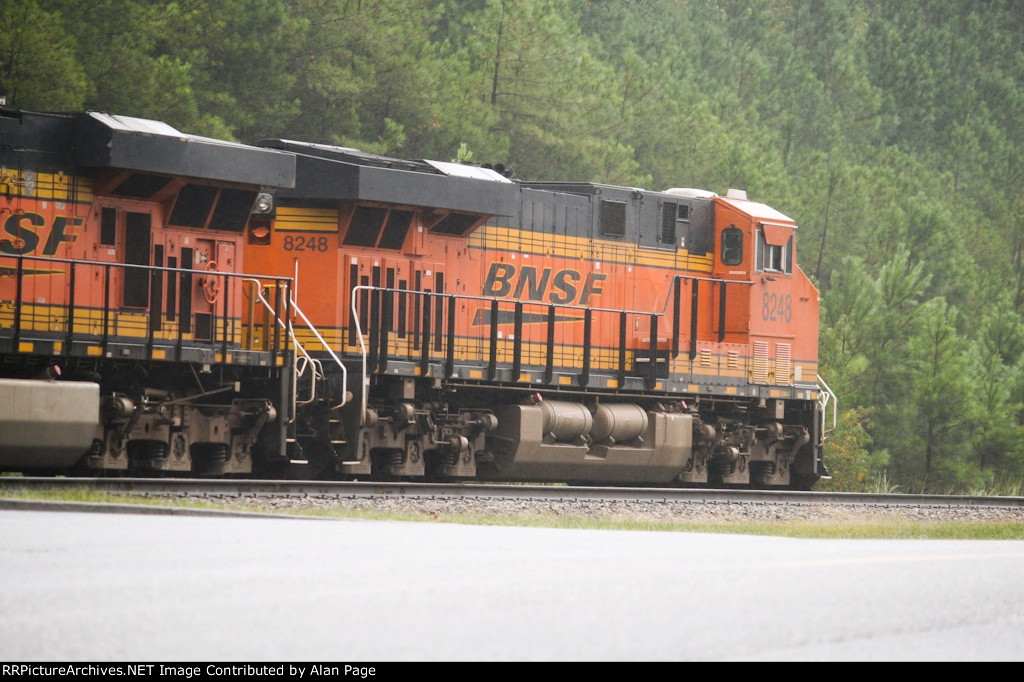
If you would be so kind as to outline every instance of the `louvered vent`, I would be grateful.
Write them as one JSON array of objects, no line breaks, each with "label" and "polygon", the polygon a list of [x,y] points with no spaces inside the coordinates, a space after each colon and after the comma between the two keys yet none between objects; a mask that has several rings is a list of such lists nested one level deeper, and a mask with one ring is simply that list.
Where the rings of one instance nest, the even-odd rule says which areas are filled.
[{"label": "louvered vent", "polygon": [[768,355],[769,347],[767,342],[753,342],[753,366],[751,374],[751,381],[757,383],[767,383],[770,363]]},{"label": "louvered vent", "polygon": [[791,344],[776,343],[776,360],[775,379],[777,384],[792,384]]},{"label": "louvered vent", "polygon": [[739,367],[739,357],[737,351],[729,351],[727,358],[727,364],[728,368],[735,369]]},{"label": "louvered vent", "polygon": [[710,352],[707,348],[700,351],[700,362],[701,366],[706,367],[711,367],[713,363],[712,362],[712,357]]}]

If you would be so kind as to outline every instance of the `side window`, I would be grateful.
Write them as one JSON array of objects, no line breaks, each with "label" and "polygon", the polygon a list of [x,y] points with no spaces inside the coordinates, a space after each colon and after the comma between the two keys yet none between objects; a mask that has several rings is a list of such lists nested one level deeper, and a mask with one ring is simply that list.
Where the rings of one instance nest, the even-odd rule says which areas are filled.
[{"label": "side window", "polygon": [[768,244],[763,229],[758,229],[757,234],[756,263],[756,270],[792,274],[792,268],[793,239],[791,235],[785,245]]},{"label": "side window", "polygon": [[721,238],[721,262],[725,265],[733,266],[738,265],[743,262],[743,232],[738,228],[732,226],[723,230]]}]

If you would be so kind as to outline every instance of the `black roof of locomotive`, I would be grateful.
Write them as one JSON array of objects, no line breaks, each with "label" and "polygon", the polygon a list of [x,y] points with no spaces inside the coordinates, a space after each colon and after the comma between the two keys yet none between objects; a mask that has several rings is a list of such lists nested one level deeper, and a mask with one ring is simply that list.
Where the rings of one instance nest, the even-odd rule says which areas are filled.
[{"label": "black roof of locomotive", "polygon": [[656,195],[697,202],[706,201],[705,197],[695,195],[683,197],[672,192],[647,189],[636,187],[613,185],[589,182],[557,181],[526,181],[521,183],[524,188],[558,192],[583,196],[600,196],[619,200],[636,199],[646,195]]},{"label": "black roof of locomotive", "polygon": [[292,152],[297,155],[297,177],[294,189],[278,190],[275,195],[280,199],[295,199],[323,201],[357,200],[426,207],[478,214],[513,215],[515,208],[517,185],[494,171],[467,165],[423,160],[415,161],[397,159],[376,155],[345,147],[278,139],[267,139],[259,142],[259,146]]},{"label": "black roof of locomotive", "polygon": [[259,147],[276,149],[318,158],[384,168],[391,168],[431,173],[436,171],[425,162],[387,157],[370,153],[354,148],[276,138],[267,138],[256,143]]},{"label": "black roof of locomotive", "polygon": [[292,187],[295,181],[295,158],[293,154],[183,133],[160,121],[95,112],[73,113],[49,113],[2,109],[0,113],[0,144],[4,156],[17,152],[27,164],[38,169],[66,169],[72,167],[112,168],[270,187]]},{"label": "black roof of locomotive", "polygon": [[68,170],[73,164],[74,142],[73,118],[69,115],[28,112],[0,107],[0,164],[6,167],[22,167],[47,171]]},{"label": "black roof of locomotive", "polygon": [[588,182],[560,181],[527,181],[522,183],[524,187],[557,191],[573,194],[588,195],[600,194],[605,190],[636,192],[646,192],[650,191],[639,188]]},{"label": "black roof of locomotive", "polygon": [[78,145],[76,159],[80,165],[110,167],[274,187],[293,187],[295,180],[295,156],[288,153],[182,133],[162,122],[93,112],[78,115]]}]

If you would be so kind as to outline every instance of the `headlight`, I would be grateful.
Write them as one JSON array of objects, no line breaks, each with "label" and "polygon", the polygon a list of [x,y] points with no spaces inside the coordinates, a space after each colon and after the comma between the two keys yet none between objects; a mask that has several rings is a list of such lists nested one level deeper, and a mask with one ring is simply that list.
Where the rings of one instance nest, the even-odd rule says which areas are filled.
[{"label": "headlight", "polygon": [[273,198],[271,194],[263,192],[258,194],[253,211],[254,213],[261,214],[266,214],[271,212],[273,208]]}]

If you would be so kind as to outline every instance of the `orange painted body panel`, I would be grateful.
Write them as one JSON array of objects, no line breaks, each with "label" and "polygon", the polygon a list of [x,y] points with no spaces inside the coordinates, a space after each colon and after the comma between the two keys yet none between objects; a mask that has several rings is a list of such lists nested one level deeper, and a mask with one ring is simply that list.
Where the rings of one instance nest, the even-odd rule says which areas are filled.
[{"label": "orange painted body panel", "polygon": [[[716,214],[716,244],[720,244],[722,231],[731,226],[739,227],[744,233],[746,246],[741,265],[725,266],[719,258],[716,262],[716,275],[723,277],[747,277],[750,282],[746,316],[749,322],[748,333],[751,344],[759,342],[768,344],[770,358],[777,359],[780,348],[785,356],[787,346],[792,359],[817,367],[819,302],[818,291],[797,265],[797,227],[790,219],[768,207],[753,202],[719,199]],[[759,270],[756,261],[757,232],[764,229],[767,242],[777,245],[793,244],[788,256],[792,264],[790,272]],[[796,382],[815,383],[815,376],[795,377]],[[778,383],[793,383],[778,377]]]},{"label": "orange painted body panel", "polygon": [[[167,226],[168,207],[163,203],[92,195],[86,178],[75,180],[79,200],[55,200],[37,192],[34,196],[0,196],[0,276],[0,293],[0,321],[13,325],[13,306],[18,296],[17,255],[23,256],[21,290],[23,331],[68,333],[71,272],[74,268],[74,334],[101,336],[105,310],[109,336],[147,337],[151,290],[160,292],[161,330],[155,336],[176,336],[182,295],[186,294],[174,277],[165,276],[158,283],[149,272],[121,267],[132,260],[130,249],[140,264],[183,267],[182,250],[192,250],[193,269],[227,273],[240,272],[241,235],[237,233]],[[226,286],[220,276],[205,290],[203,276],[194,275],[191,288],[191,314],[223,315],[226,299],[229,318],[239,319],[243,293],[237,279]],[[113,231],[103,235],[104,209],[113,217]],[[195,325],[189,324],[183,338],[193,338]]]},{"label": "orange painted body panel", "polygon": [[[585,309],[592,309],[591,360],[595,368],[617,369],[621,311],[627,311],[626,346],[630,354],[650,351],[652,315],[658,315],[656,345],[660,351],[673,351],[674,328],[679,327],[678,354],[672,363],[673,372],[746,378],[755,383],[814,384],[814,376],[787,370],[787,362],[810,371],[817,363],[818,294],[797,266],[788,273],[764,273],[755,271],[756,230],[770,218],[771,241],[778,242],[796,231],[792,221],[760,204],[716,199],[715,251],[706,257],[691,257],[685,250],[645,248],[604,239],[566,238],[486,225],[464,238],[431,233],[417,211],[401,250],[345,245],[348,210],[337,211],[337,232],[328,232],[329,221],[314,226],[295,216],[305,209],[286,209],[288,219],[275,221],[269,245],[245,244],[246,268],[265,274],[291,276],[298,272],[298,305],[335,348],[351,353],[360,351],[350,313],[352,288],[364,286],[455,295],[456,361],[486,363],[490,347],[492,299],[499,299],[498,344],[512,342],[516,301],[522,302],[523,366],[542,365],[546,359],[529,350],[547,344],[549,307],[555,306],[555,367],[569,370],[581,367]],[[389,329],[388,355],[392,358],[420,359],[425,297],[397,292],[390,303],[390,322],[375,317],[378,329]],[[433,300],[429,317],[432,360],[444,359],[442,337],[447,333],[449,302]],[[731,226],[744,232],[743,260],[726,266],[720,258],[722,231]],[[387,308],[368,291],[356,295],[364,341],[370,341],[368,308],[378,317]],[[698,287],[695,359],[690,363],[693,287]],[[766,359],[771,365],[763,374],[753,372],[753,357],[764,349],[753,344],[767,344]],[[296,250],[300,234],[305,240],[324,237],[329,248]],[[678,310],[672,286],[678,277]],[[497,360],[507,361],[509,353],[501,351]],[[725,317],[721,320],[723,288]]]}]

